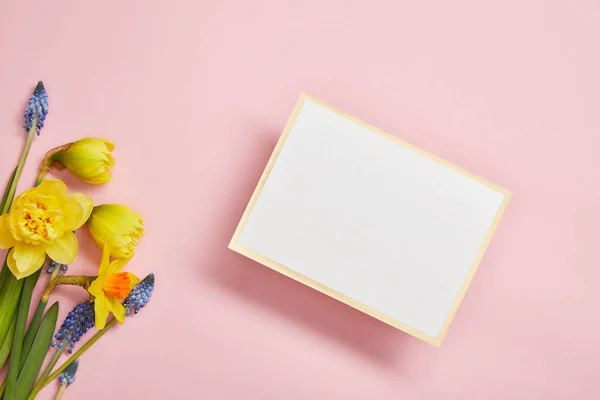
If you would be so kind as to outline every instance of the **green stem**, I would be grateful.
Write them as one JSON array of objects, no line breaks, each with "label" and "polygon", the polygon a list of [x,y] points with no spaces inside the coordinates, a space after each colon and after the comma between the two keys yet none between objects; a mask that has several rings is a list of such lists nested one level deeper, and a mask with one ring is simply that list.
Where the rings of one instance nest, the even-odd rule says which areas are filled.
[{"label": "green stem", "polygon": [[66,389],[67,385],[65,384],[61,384],[57,393],[55,400],[59,400],[61,399],[63,394]]},{"label": "green stem", "polygon": [[57,277],[60,271],[60,268],[56,267],[52,273],[46,287],[46,290],[40,299],[34,315],[31,321],[23,342],[22,352],[19,371],[22,369],[28,356],[42,319],[48,300],[50,293],[55,286],[52,285],[53,280]]},{"label": "green stem", "polygon": [[34,186],[36,187],[45,179],[46,173],[47,172],[40,172],[36,179]]},{"label": "green stem", "polygon": [[[14,181],[15,181],[15,177],[17,170],[17,168],[15,167],[8,182],[7,183],[4,194],[2,200],[0,204],[0,210],[4,209],[6,205],[9,200],[9,193]],[[10,209],[10,205],[6,208]],[[10,199],[10,202],[12,202],[12,199]]]},{"label": "green stem", "polygon": [[68,342],[64,339],[57,345],[57,349],[54,355],[44,370],[38,381],[27,398],[27,400],[33,400],[37,394],[46,384],[43,384],[50,373],[58,361],[67,343]]},{"label": "green stem", "polygon": [[[105,327],[105,328],[99,331],[87,342],[77,351],[64,363],[46,379],[41,386],[37,391],[41,390],[44,387],[57,378],[59,374],[65,370],[72,362],[81,357],[82,354],[88,349],[116,324],[117,320],[113,318]],[[34,397],[29,397],[32,399]],[[42,379],[39,380],[42,382]]]},{"label": "green stem", "polygon": [[[12,199],[16,192],[17,185],[24,167],[27,157],[37,130],[38,115],[36,111],[32,125],[28,133],[27,139],[18,164],[15,171],[14,179],[11,184],[9,190],[8,194],[6,196],[7,199]],[[10,208],[11,202],[7,201],[3,206],[3,207],[0,211],[0,215],[8,212]]]}]

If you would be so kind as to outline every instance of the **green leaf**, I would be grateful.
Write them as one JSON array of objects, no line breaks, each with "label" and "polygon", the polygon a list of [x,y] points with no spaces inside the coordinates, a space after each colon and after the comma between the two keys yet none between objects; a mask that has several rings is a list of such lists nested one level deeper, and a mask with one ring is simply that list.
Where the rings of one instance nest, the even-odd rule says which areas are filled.
[{"label": "green leaf", "polygon": [[[23,283],[16,280],[8,268],[5,260],[2,270],[0,272],[0,370],[4,366],[12,345],[16,318],[16,308]],[[10,178],[7,183],[0,206],[0,211],[6,208],[10,209],[10,205],[7,205],[10,189],[14,184],[17,168],[15,168],[12,173]],[[11,205],[13,198],[10,198]]]},{"label": "green leaf", "polygon": [[34,340],[29,354],[18,378],[15,392],[17,395],[14,399],[26,399],[33,387],[36,379],[43,364],[52,340],[58,316],[58,302],[55,302],[48,310],[43,319]]},{"label": "green leaf", "polygon": [[[14,337],[14,333],[16,325],[17,313],[17,308],[23,284],[23,280],[18,280],[9,272],[5,282],[5,286],[0,291],[0,343],[1,347],[0,354],[0,369],[6,364],[7,357],[11,350]],[[7,266],[3,267],[8,270]]]},{"label": "green leaf", "polygon": [[[24,282],[24,280],[17,280],[13,274],[9,272],[5,279],[4,284],[0,293],[0,343],[4,344],[7,341],[12,342],[13,335],[8,335],[10,327],[16,317],[20,297]],[[4,265],[4,269],[8,270],[8,268],[5,261]]]},{"label": "green leaf", "polygon": [[35,312],[32,318],[29,326],[26,332],[23,344],[20,364],[20,368],[22,368],[24,364],[32,346],[33,341],[39,328],[41,320],[47,304],[47,299],[42,298],[39,302]]},{"label": "green leaf", "polygon": [[6,388],[4,396],[4,400],[16,400],[20,399],[19,392],[16,391],[16,384],[20,369],[20,361],[24,335],[33,290],[40,274],[41,268],[33,274],[25,278],[17,315],[16,325],[9,363],[9,367],[6,380]]},{"label": "green leaf", "polygon": [[[13,184],[15,177],[16,172],[16,168],[15,168],[7,184],[2,200],[0,204],[0,210],[4,210],[9,194],[10,188]],[[0,272],[0,292],[8,275],[12,275],[9,269],[5,265]],[[0,364],[0,367],[4,364]],[[12,204],[12,199],[11,200],[11,206]]]},{"label": "green leaf", "polygon": [[[4,365],[4,363],[6,360],[10,352],[10,350],[12,346],[12,340],[4,340],[0,345],[0,365]],[[16,318],[13,318],[13,320],[11,324],[8,333],[8,335],[11,339],[14,335],[14,331],[16,326]]]}]

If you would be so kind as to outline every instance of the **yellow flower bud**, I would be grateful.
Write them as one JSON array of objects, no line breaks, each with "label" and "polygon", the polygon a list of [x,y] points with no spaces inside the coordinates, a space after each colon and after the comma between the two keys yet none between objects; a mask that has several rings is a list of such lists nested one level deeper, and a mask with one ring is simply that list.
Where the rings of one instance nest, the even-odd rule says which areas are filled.
[{"label": "yellow flower bud", "polygon": [[110,153],[114,150],[114,144],[108,140],[96,138],[85,138],[60,147],[48,153],[48,169],[61,169],[65,168],[85,182],[91,184],[103,184],[109,182],[112,178],[110,170],[115,164],[115,160]]},{"label": "yellow flower bud", "polygon": [[138,242],[144,233],[143,221],[143,217],[128,207],[123,205],[113,204],[104,204],[94,208],[87,222],[88,227],[92,237],[100,249],[104,249],[105,244],[112,250],[110,254],[113,258],[126,259],[131,258],[134,254]]}]

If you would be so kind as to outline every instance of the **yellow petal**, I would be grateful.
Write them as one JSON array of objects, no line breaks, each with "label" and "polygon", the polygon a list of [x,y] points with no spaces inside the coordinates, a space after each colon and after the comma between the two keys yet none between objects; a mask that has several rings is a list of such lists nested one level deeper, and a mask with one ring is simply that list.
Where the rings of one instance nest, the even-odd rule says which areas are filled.
[{"label": "yellow petal", "polygon": [[107,274],[113,274],[118,272],[122,270],[127,263],[128,263],[129,259],[116,259],[111,262],[108,267],[106,271]]},{"label": "yellow petal", "polygon": [[17,279],[21,279],[25,277],[26,275],[22,273],[18,270],[16,266],[16,262],[13,256],[13,249],[11,249],[7,255],[6,262],[7,265],[9,269],[12,273]]},{"label": "yellow petal", "polygon": [[106,320],[109,314],[110,310],[110,303],[102,291],[102,295],[96,297],[94,301],[95,319],[95,327],[99,330],[104,328],[106,324]]},{"label": "yellow petal", "polygon": [[85,182],[89,184],[104,184],[110,182],[112,179],[112,174],[107,171],[105,172],[93,177],[81,177],[81,179]]},{"label": "yellow petal", "polygon": [[64,231],[74,231],[76,226],[83,218],[83,210],[79,202],[69,197],[64,197],[61,207],[62,213],[64,216],[65,223],[64,224]]},{"label": "yellow petal", "polygon": [[101,276],[106,275],[109,267],[110,261],[110,255],[112,250],[111,249],[107,243],[104,243],[103,246],[102,256],[100,264],[99,269],[98,275]]},{"label": "yellow petal", "polygon": [[129,275],[130,283],[130,288],[132,288],[140,282],[140,280],[138,277],[131,273],[127,272],[128,277]]},{"label": "yellow petal", "polygon": [[16,241],[10,230],[9,217],[8,213],[0,216],[0,249],[7,249],[14,246],[16,243]]},{"label": "yellow petal", "polygon": [[65,264],[69,264],[73,262],[78,250],[78,242],[74,232],[69,231],[64,233],[64,234],[46,246],[46,251],[51,259],[58,263]]},{"label": "yellow petal", "polygon": [[113,142],[105,139],[102,139],[106,146],[108,151],[112,152],[113,151],[115,146]]},{"label": "yellow petal", "polygon": [[48,194],[52,194],[58,197],[64,197],[67,193],[67,186],[63,181],[59,180],[51,179],[47,179],[49,180],[45,180],[39,185],[34,189],[40,192]]},{"label": "yellow petal", "polygon": [[88,288],[88,292],[94,296],[95,297],[100,297],[105,295],[103,291],[104,278],[102,277],[97,277]]},{"label": "yellow petal", "polygon": [[106,167],[107,169],[111,169],[116,165],[116,161],[114,157],[109,153],[107,153],[105,154],[106,158]]},{"label": "yellow petal", "polygon": [[124,307],[117,296],[107,296],[107,298],[109,302],[111,310],[115,318],[119,323],[123,323],[125,319],[126,315],[126,311]]},{"label": "yellow petal", "polygon": [[19,279],[29,276],[41,268],[45,260],[46,253],[43,247],[19,242],[15,246],[9,253],[7,259],[7,264],[12,273]]},{"label": "yellow petal", "polygon": [[67,221],[65,229],[72,231],[79,229],[88,219],[93,209],[93,200],[88,196],[82,193],[75,193],[65,197],[64,209]]}]

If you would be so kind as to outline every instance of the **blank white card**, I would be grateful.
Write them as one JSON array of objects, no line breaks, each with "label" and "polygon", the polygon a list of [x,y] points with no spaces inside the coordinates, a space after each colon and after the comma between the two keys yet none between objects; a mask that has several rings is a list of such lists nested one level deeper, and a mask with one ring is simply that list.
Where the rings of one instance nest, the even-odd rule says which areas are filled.
[{"label": "blank white card", "polygon": [[387,323],[435,345],[440,344],[475,272],[510,196],[509,192],[336,110],[321,101],[302,95],[282,135],[230,244],[232,249]]}]

